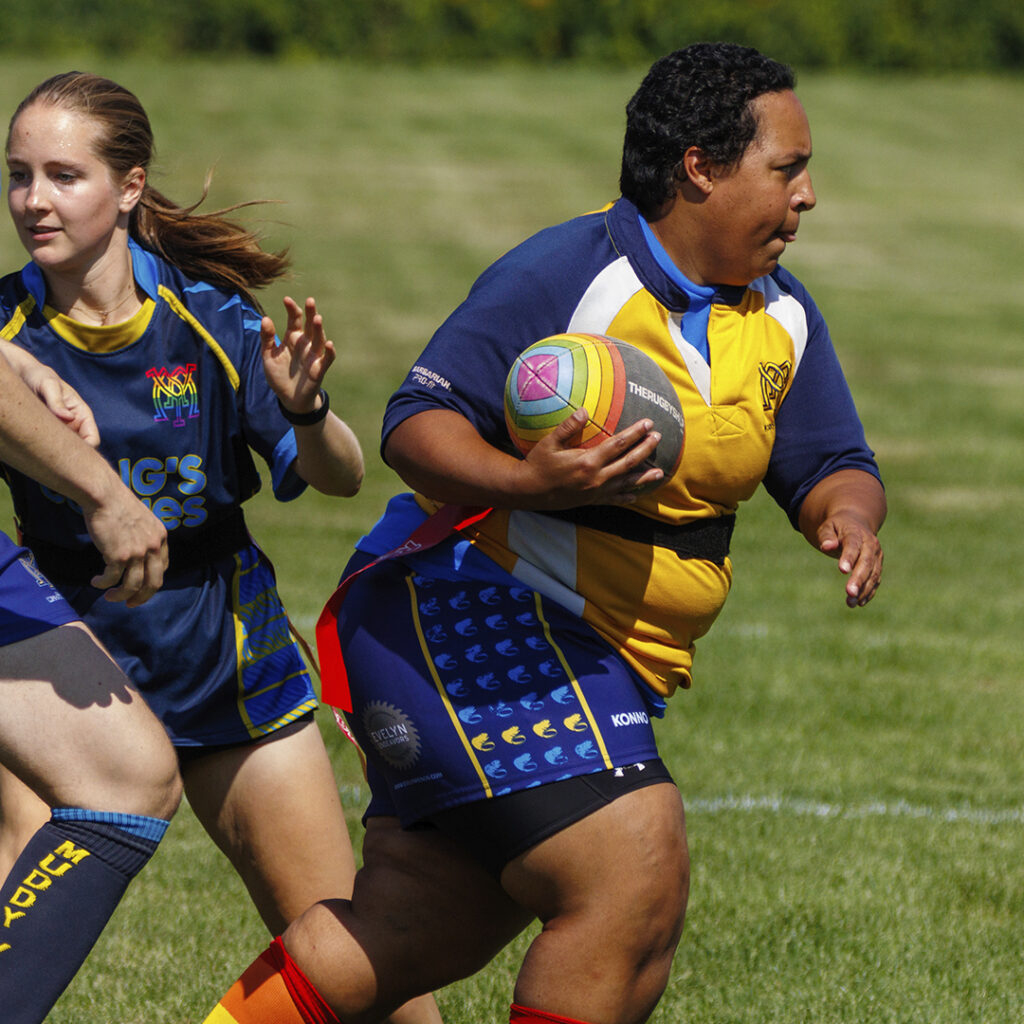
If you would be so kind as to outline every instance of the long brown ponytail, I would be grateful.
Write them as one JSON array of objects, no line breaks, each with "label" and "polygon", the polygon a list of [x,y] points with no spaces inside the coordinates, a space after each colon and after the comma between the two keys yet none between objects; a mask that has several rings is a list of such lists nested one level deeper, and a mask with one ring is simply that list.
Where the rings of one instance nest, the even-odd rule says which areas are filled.
[{"label": "long brown ponytail", "polygon": [[[182,208],[147,183],[130,219],[129,232],[140,245],[160,255],[192,277],[240,292],[258,309],[259,305],[252,291],[283,276],[290,265],[286,251],[271,253],[261,247],[259,235],[224,216],[262,201],[241,203],[204,214],[194,212],[207,196],[209,178],[197,203]],[[56,75],[40,84],[21,102],[11,119],[8,134],[21,113],[36,102],[78,112],[94,121],[99,129],[95,152],[120,180],[137,166],[148,172],[154,151],[153,135],[148,116],[136,96],[113,81],[93,74],[74,71]]]}]

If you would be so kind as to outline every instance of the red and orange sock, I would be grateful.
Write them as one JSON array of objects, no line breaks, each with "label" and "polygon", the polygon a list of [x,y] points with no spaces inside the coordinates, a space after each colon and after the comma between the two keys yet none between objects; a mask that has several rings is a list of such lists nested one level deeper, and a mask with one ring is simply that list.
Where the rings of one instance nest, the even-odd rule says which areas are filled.
[{"label": "red and orange sock", "polygon": [[585,1024],[587,1023],[571,1018],[550,1013],[533,1008],[526,1007],[513,1003],[510,1010],[510,1024]]},{"label": "red and orange sock", "polygon": [[338,1019],[316,989],[287,952],[278,937],[271,945],[243,974],[220,1001],[203,1024],[339,1024]]}]

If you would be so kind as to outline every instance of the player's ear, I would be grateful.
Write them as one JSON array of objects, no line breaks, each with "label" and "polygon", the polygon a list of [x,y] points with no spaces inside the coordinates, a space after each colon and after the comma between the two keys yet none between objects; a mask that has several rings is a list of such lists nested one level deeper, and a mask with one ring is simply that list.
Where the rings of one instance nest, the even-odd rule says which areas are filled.
[{"label": "player's ear", "polygon": [[146,170],[141,167],[134,167],[127,173],[122,181],[119,205],[120,210],[125,213],[130,213],[140,200],[146,183]]},{"label": "player's ear", "polygon": [[696,146],[691,146],[685,152],[676,169],[676,177],[680,187],[688,185],[694,187],[704,195],[710,194],[713,188],[715,173],[715,166],[704,150]]}]

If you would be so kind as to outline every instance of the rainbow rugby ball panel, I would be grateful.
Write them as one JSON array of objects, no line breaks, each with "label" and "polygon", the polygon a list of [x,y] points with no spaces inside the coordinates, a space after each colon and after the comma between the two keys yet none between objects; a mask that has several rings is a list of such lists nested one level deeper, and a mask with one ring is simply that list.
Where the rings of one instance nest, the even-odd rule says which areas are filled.
[{"label": "rainbow rugby ball panel", "polygon": [[678,397],[664,372],[652,359],[635,347],[617,339],[592,334],[576,333],[551,336],[529,346],[517,357],[507,377],[504,396],[505,415],[510,437],[519,451],[525,454],[542,438],[578,408],[585,408],[590,415],[582,433],[581,446],[593,446],[642,418],[651,418],[663,436],[653,460],[669,477],[678,464],[683,445],[684,423]]}]

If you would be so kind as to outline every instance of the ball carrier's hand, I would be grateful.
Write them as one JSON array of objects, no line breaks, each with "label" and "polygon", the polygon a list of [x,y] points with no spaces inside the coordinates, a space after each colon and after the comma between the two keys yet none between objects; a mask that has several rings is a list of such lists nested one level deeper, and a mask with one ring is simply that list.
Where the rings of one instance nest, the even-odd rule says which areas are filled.
[{"label": "ball carrier's hand", "polygon": [[398,425],[386,439],[386,460],[409,485],[434,500],[455,504],[552,511],[592,504],[628,504],[636,500],[635,489],[658,481],[663,471],[643,465],[652,455],[660,439],[650,420],[641,420],[595,446],[585,449],[577,446],[588,415],[579,409],[535,445],[525,459],[503,452],[485,441],[465,417],[451,410],[433,409],[413,415]]},{"label": "ball carrier's hand", "polygon": [[588,448],[579,447],[582,433],[589,419],[586,409],[578,409],[534,446],[524,459],[525,489],[530,493],[536,493],[543,503],[534,507],[554,510],[592,504],[630,504],[636,501],[636,491],[656,483],[664,476],[661,469],[643,465],[653,454],[661,437],[650,420],[642,420]]}]

